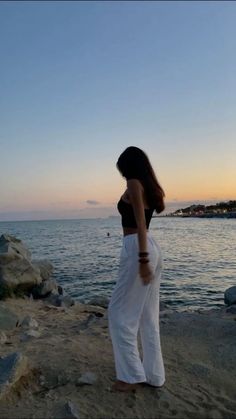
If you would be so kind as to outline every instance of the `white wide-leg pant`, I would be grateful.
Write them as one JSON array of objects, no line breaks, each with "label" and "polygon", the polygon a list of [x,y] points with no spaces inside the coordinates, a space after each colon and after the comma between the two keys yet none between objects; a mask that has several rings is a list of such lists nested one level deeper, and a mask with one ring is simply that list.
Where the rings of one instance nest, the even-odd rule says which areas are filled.
[{"label": "white wide-leg pant", "polygon": [[[129,383],[133,383],[146,382],[154,386],[162,386],[165,380],[165,374],[160,342],[159,325],[159,291],[162,266],[162,257],[160,248],[153,238],[147,233],[148,248],[150,264],[154,273],[155,278],[149,285],[143,285],[142,281],[139,275],[138,249],[138,238],[137,234],[128,235],[123,238],[123,243],[120,260],[120,265],[118,279],[108,307],[109,328],[113,346],[117,379]],[[137,336],[140,329],[141,342],[143,353],[143,360],[141,361],[138,349]]]}]

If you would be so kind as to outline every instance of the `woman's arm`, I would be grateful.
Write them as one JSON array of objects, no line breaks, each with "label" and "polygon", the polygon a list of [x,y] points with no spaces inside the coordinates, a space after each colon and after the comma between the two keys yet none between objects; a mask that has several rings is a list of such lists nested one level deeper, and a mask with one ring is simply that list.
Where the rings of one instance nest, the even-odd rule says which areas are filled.
[{"label": "woman's arm", "polygon": [[127,185],[129,197],[134,213],[136,221],[138,232],[139,252],[147,252],[147,240],[146,227],[145,212],[143,198],[143,188],[140,182],[136,179],[131,179],[127,181]]},{"label": "woman's arm", "polygon": [[[146,224],[144,203],[143,194],[143,188],[140,182],[136,179],[131,179],[127,181],[127,185],[129,197],[134,213],[136,221],[138,233],[139,252],[147,252],[147,235]],[[153,278],[153,275],[149,265],[149,263],[139,263],[139,273],[143,281],[143,283],[147,285]]]}]

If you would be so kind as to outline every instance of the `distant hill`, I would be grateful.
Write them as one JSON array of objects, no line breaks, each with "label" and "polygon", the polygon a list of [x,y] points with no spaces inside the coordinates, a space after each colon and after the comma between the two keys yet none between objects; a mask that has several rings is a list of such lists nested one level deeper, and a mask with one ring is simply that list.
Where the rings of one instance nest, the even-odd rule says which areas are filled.
[{"label": "distant hill", "polygon": [[230,218],[228,217],[236,218],[236,200],[231,200],[227,202],[220,202],[213,205],[207,205],[207,206],[199,204],[195,204],[188,207],[179,209],[172,213],[168,214],[168,216],[180,216],[182,217],[187,216],[204,217],[217,216],[221,217]]}]

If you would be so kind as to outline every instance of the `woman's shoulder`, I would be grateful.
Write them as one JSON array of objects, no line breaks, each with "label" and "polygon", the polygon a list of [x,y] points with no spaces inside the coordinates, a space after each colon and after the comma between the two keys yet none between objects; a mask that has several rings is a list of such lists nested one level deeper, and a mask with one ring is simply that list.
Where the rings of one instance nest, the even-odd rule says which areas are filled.
[{"label": "woman's shoulder", "polygon": [[132,196],[140,196],[140,195],[144,196],[144,189],[142,184],[140,180],[135,178],[134,178],[127,180],[127,190],[129,197]]}]

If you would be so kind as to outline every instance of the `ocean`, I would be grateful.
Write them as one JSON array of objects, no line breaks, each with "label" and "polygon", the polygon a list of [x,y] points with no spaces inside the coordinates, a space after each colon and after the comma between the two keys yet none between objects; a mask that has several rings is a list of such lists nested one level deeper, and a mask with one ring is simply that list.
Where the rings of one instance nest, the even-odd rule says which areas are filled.
[{"label": "ocean", "polygon": [[[150,232],[162,248],[164,263],[161,287],[161,301],[181,310],[218,307],[224,305],[224,292],[227,288],[236,284],[236,219],[212,219],[157,217],[152,219]],[[53,220],[39,221],[0,222],[0,234],[7,233],[15,236],[23,241],[31,251],[33,259],[45,258],[51,261],[55,267],[54,277],[67,293],[77,300],[88,303],[93,297],[101,296],[110,297],[116,281],[122,240],[122,231],[119,217],[111,217],[104,219]]]}]

